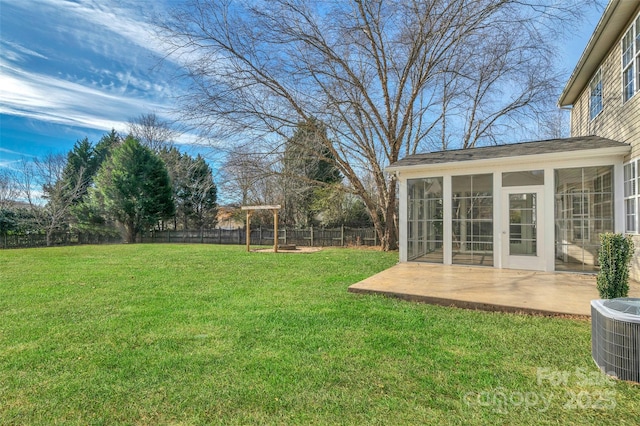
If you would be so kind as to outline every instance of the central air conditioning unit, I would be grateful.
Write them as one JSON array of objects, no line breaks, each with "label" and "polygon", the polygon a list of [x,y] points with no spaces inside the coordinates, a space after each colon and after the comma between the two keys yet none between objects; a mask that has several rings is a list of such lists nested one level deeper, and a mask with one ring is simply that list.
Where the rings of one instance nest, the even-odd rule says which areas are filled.
[{"label": "central air conditioning unit", "polygon": [[640,298],[619,298],[607,300],[592,300],[591,305],[592,329],[592,356],[595,362],[604,373],[614,376],[622,380],[634,381],[640,383]]}]

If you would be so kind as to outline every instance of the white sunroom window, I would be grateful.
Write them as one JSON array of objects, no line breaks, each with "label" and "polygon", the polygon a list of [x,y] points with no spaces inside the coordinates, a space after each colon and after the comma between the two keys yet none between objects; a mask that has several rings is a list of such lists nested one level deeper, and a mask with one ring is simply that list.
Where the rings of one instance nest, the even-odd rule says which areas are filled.
[{"label": "white sunroom window", "polygon": [[640,208],[640,168],[639,170],[640,161],[636,160],[624,165],[624,192],[625,214],[625,232],[630,233],[640,233],[640,216],[639,212]]},{"label": "white sunroom window", "polygon": [[590,119],[594,118],[602,111],[603,107],[602,84],[601,71],[599,68],[590,83]]},{"label": "white sunroom window", "polygon": [[635,95],[634,94],[640,90],[640,14],[632,24],[622,39],[622,70],[623,92],[623,101],[625,102]]}]

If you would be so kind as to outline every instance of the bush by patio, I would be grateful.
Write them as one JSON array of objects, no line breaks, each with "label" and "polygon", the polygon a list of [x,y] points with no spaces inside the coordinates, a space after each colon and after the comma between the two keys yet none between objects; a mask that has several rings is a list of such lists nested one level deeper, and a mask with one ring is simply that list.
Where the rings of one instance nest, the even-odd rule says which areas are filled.
[{"label": "bush by patio", "polygon": [[597,288],[602,299],[609,299],[628,296],[629,288],[629,266],[631,258],[634,252],[634,245],[630,236],[614,233],[605,233],[600,235],[601,243],[601,248],[599,252],[599,256],[600,270],[597,276]]}]

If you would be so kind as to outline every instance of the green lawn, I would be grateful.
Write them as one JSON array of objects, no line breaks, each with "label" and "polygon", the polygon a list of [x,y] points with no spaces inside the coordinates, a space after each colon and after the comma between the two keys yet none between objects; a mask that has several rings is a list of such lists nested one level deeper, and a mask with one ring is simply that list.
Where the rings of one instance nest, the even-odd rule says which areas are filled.
[{"label": "green lawn", "polygon": [[590,357],[590,325],[589,321],[490,313],[416,304],[380,297],[349,294],[346,287],[396,263],[397,254],[364,250],[330,249],[308,254],[245,253],[242,247],[203,245],[115,245],[0,251],[0,424],[249,424],[634,424],[640,416],[640,386],[606,380],[598,372]]}]

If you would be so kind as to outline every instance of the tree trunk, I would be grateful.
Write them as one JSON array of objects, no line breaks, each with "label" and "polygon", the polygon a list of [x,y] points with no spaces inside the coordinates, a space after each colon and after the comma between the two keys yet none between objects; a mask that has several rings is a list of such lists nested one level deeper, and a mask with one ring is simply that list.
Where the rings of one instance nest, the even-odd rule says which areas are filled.
[{"label": "tree trunk", "polygon": [[386,246],[382,246],[385,251],[398,249],[398,227],[396,203],[396,193],[397,189],[395,178],[390,178],[388,185],[388,196],[385,215],[384,241],[386,241]]},{"label": "tree trunk", "polygon": [[125,226],[126,230],[126,234],[127,242],[133,245],[136,241],[136,231],[135,226],[133,221],[129,221]]}]

